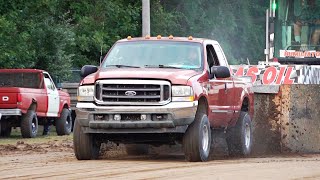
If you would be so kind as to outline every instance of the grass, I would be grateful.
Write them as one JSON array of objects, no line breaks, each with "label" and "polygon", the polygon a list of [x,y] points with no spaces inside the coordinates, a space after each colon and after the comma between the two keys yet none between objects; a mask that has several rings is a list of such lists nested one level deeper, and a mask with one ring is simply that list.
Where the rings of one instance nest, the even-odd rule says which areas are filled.
[{"label": "grass", "polygon": [[10,144],[14,145],[15,144],[19,141],[22,141],[29,144],[41,143],[45,143],[49,141],[55,141],[72,140],[72,134],[71,134],[67,136],[57,136],[56,131],[54,126],[51,126],[50,133],[49,135],[45,136],[42,135],[43,130],[43,126],[39,126],[39,128],[37,136],[34,138],[22,138],[20,130],[20,128],[12,129],[11,136],[9,137],[1,137],[0,140],[0,145],[5,145]]}]

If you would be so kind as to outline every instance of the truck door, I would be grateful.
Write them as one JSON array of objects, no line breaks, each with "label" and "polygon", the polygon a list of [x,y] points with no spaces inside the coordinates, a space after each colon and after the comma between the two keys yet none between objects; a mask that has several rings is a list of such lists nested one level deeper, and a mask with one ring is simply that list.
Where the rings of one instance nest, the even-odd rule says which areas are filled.
[{"label": "truck door", "polygon": [[[236,97],[235,96],[236,87],[235,89],[234,79],[231,77],[229,78],[224,79],[226,84],[225,85],[225,90],[227,94],[226,101],[230,115],[233,117],[233,115],[236,103],[238,103],[240,100],[240,96]],[[219,44],[215,43],[213,46],[220,64],[222,66],[224,66],[229,67],[228,62],[224,53],[222,49]],[[239,98],[239,100],[236,100],[236,98]]]},{"label": "truck door", "polygon": [[44,79],[46,90],[47,90],[48,104],[47,116],[50,117],[57,117],[58,115],[60,104],[60,100],[58,91],[55,86],[52,80],[49,75],[49,74],[44,73]]},{"label": "truck door", "polygon": [[[211,123],[215,127],[223,125],[223,126],[227,126],[232,117],[233,113],[233,109],[231,100],[232,100],[231,93],[230,89],[233,87],[233,81],[229,78],[216,78],[214,77],[209,80],[209,87],[210,87],[208,91],[209,104],[210,110],[209,119]],[[206,47],[207,53],[207,58],[209,69],[213,66],[220,66],[220,61],[219,63],[218,57],[213,46],[209,43]]]}]

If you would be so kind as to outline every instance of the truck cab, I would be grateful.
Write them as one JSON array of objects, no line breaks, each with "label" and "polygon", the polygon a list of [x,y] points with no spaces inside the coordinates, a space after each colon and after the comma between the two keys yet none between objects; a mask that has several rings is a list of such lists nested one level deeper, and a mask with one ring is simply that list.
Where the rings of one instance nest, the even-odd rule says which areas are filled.
[{"label": "truck cab", "polygon": [[82,68],[81,72],[84,78],[81,82],[78,91],[78,99],[74,132],[74,141],[75,155],[79,160],[97,158],[101,143],[109,141],[126,144],[128,154],[137,154],[146,153],[149,145],[158,146],[164,144],[171,144],[182,143],[187,161],[208,161],[211,144],[211,131],[217,129],[228,131],[227,139],[231,154],[246,155],[250,153],[252,141],[252,131],[251,118],[253,114],[253,100],[252,83],[244,78],[232,77],[226,57],[219,43],[213,40],[189,37],[158,37],[130,38],[118,40],[105,57],[100,67],[87,65]]}]

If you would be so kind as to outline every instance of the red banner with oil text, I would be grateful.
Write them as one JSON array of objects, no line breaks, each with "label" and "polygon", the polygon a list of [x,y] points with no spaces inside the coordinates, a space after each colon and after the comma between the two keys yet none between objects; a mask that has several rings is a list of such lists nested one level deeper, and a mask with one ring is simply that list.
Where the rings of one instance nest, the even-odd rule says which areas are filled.
[{"label": "red banner with oil text", "polygon": [[263,65],[231,65],[231,69],[234,76],[250,76],[254,85],[269,85],[292,84],[320,84],[320,66],[295,65],[294,66],[286,65],[269,66]]}]

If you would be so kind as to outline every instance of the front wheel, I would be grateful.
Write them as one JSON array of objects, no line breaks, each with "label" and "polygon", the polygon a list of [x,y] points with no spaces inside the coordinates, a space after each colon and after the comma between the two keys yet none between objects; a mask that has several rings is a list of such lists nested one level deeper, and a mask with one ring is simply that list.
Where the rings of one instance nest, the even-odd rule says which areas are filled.
[{"label": "front wheel", "polygon": [[69,135],[71,133],[72,127],[72,120],[70,111],[66,108],[64,108],[61,112],[60,116],[61,117],[56,120],[56,131],[59,136],[65,135]]},{"label": "front wheel", "polygon": [[96,141],[93,135],[92,134],[88,134],[83,132],[81,127],[78,121],[76,120],[75,120],[73,136],[74,150],[75,155],[78,160],[85,160],[96,159],[98,158],[100,149],[101,143],[96,142]]},{"label": "front wheel", "polygon": [[229,155],[234,156],[247,156],[251,153],[252,143],[252,124],[250,116],[247,112],[241,112],[238,120],[235,127],[233,127],[227,131],[227,142],[229,153]]},{"label": "front wheel", "polygon": [[199,161],[206,161],[209,159],[209,155],[211,146],[211,131],[210,124],[208,118],[206,114],[201,114],[197,115],[194,121],[189,127],[184,135],[183,140],[183,146],[186,160],[194,162]]}]

